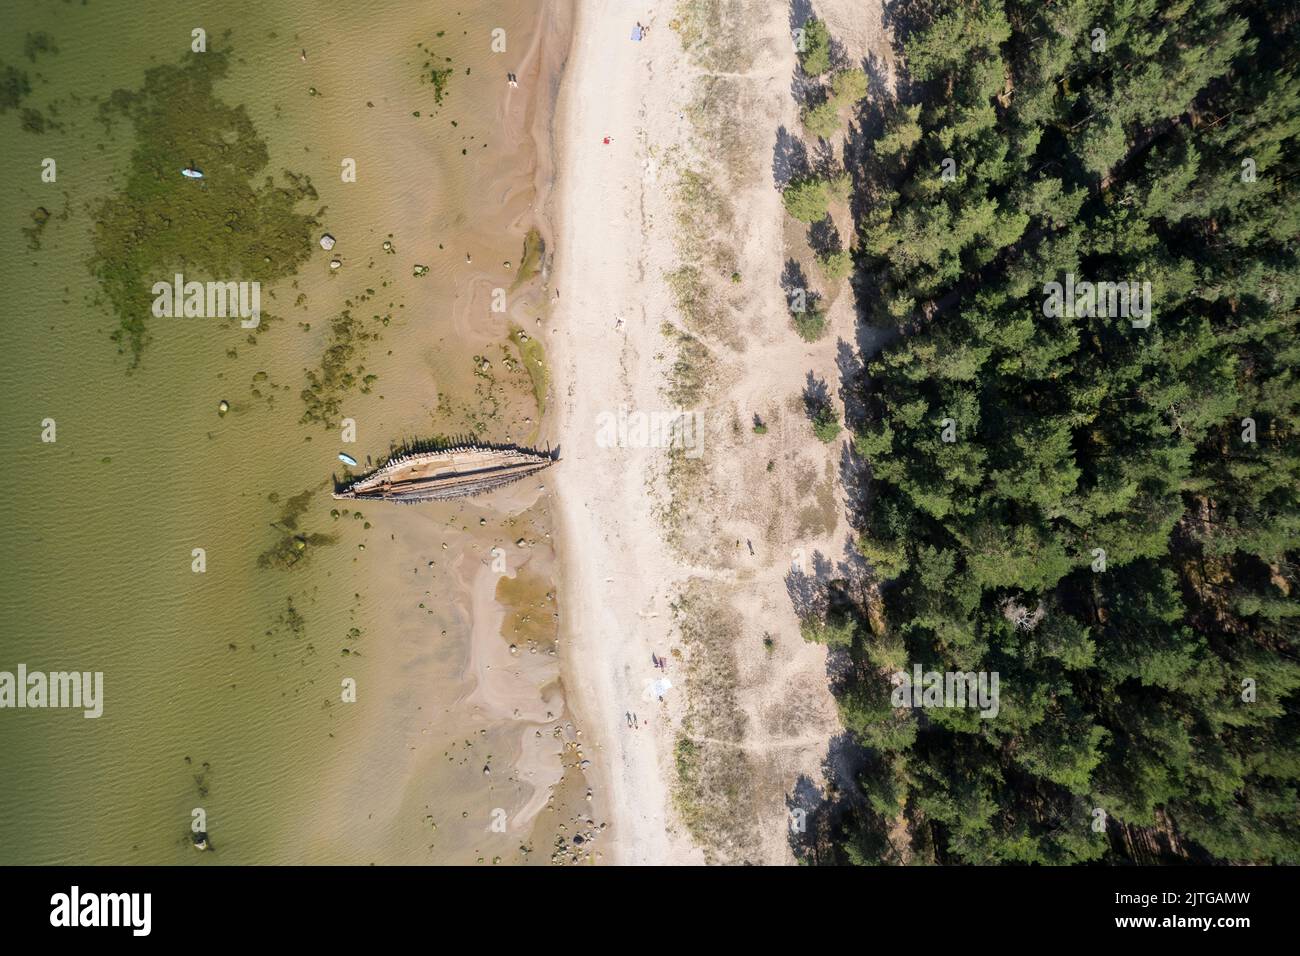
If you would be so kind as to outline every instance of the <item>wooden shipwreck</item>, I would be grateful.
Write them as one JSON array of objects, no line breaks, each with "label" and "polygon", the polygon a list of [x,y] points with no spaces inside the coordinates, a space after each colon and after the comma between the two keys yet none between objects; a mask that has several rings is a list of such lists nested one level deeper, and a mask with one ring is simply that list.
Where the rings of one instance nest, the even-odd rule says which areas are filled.
[{"label": "wooden shipwreck", "polygon": [[381,467],[336,489],[333,496],[337,499],[389,500],[407,503],[444,500],[481,494],[521,479],[549,466],[555,459],[553,455],[510,446],[501,447],[468,445],[402,453],[390,459]]}]

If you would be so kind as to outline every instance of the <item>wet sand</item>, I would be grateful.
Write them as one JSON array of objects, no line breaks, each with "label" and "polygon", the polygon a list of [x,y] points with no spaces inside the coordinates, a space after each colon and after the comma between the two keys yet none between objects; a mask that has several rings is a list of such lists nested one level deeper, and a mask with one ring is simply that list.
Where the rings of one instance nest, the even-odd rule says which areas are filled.
[{"label": "wet sand", "polygon": [[[548,472],[478,499],[405,507],[358,503],[388,541],[383,550],[388,573],[372,576],[378,589],[408,606],[382,627],[388,646],[383,665],[369,679],[383,696],[355,734],[371,744],[358,785],[341,789],[311,822],[305,840],[328,861],[340,858],[336,834],[354,828],[351,853],[377,843],[389,847],[388,861],[542,863],[550,861],[569,862],[592,859],[599,843],[586,836],[576,845],[572,835],[599,833],[601,803],[579,768],[582,736],[565,702],[558,644],[511,649],[503,627],[516,613],[500,585],[521,575],[549,582],[554,573]],[[512,289],[526,231],[536,228],[550,247],[550,226],[542,212],[552,184],[550,139],[554,97],[569,42],[567,17],[562,5],[537,11],[525,52],[513,68],[519,87],[505,85],[492,108],[493,144],[458,184],[478,199],[472,219],[461,221],[455,257],[426,255],[455,288],[446,317],[439,322],[437,346],[482,355],[491,367],[472,387],[498,402],[505,432],[483,437],[534,444],[544,424],[526,393],[526,377],[507,374],[493,348],[516,328],[538,332],[547,319],[546,270]],[[493,291],[511,289],[503,316],[491,312]],[[337,760],[337,774],[355,773],[353,750]],[[416,200],[402,221],[428,219]],[[418,581],[422,607],[411,605],[411,581]]]}]

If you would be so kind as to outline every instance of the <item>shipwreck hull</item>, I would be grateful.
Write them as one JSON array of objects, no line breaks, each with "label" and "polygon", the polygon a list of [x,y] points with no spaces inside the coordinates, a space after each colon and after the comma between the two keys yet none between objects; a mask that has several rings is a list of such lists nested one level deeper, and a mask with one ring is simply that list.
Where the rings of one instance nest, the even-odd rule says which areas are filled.
[{"label": "shipwreck hull", "polygon": [[446,500],[482,494],[519,480],[547,467],[555,461],[552,456],[521,449],[468,446],[428,452],[407,453],[389,460],[379,469],[336,490],[332,496],[336,499],[386,500],[407,503]]}]

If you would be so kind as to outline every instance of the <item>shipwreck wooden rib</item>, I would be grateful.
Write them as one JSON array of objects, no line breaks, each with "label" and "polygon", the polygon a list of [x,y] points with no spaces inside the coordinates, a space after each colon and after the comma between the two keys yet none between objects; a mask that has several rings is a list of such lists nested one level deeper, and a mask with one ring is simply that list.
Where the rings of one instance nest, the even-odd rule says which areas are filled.
[{"label": "shipwreck wooden rib", "polygon": [[407,453],[391,459],[375,472],[356,480],[334,493],[335,499],[364,499],[412,502],[443,500],[480,494],[519,480],[552,464],[554,460],[551,456],[521,449],[466,446],[428,452]]}]

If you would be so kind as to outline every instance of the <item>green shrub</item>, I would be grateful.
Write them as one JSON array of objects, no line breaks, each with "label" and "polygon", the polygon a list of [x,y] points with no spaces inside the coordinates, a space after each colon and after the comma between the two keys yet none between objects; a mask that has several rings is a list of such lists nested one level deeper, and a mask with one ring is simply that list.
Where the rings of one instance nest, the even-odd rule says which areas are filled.
[{"label": "green shrub", "polygon": [[820,103],[803,109],[801,116],[802,122],[806,130],[812,135],[825,139],[833,135],[840,127],[837,103],[832,99],[828,99]]},{"label": "green shrub", "polygon": [[818,76],[826,72],[830,66],[830,35],[825,23],[815,18],[810,18],[804,25],[803,48],[799,55],[800,68],[809,76]]},{"label": "green shrub", "polygon": [[855,624],[851,618],[839,616],[823,619],[816,617],[809,617],[800,622],[800,634],[806,642],[820,644],[833,648],[847,648],[851,646],[855,635]]},{"label": "green shrub", "polygon": [[868,81],[867,74],[862,69],[847,69],[836,72],[831,81],[833,96],[838,105],[847,106],[857,102],[866,96],[868,88]]},{"label": "green shrub", "polygon": [[840,434],[841,426],[837,415],[831,404],[828,402],[819,406],[815,412],[812,420],[814,433],[819,440],[825,443],[833,441]]},{"label": "green shrub", "polygon": [[818,309],[810,309],[800,313],[792,313],[792,319],[796,330],[802,339],[809,342],[817,341],[825,334],[826,328],[825,314]]},{"label": "green shrub", "polygon": [[824,180],[828,198],[833,201],[847,203],[852,193],[852,177],[846,172],[840,172]]},{"label": "green shrub", "polygon": [[829,208],[829,195],[826,182],[818,177],[807,177],[790,182],[783,193],[783,202],[788,213],[800,221],[810,223],[819,221],[827,215]]},{"label": "green shrub", "polygon": [[852,269],[852,257],[848,250],[841,250],[821,254],[817,258],[817,262],[828,280],[837,281],[849,275]]}]

